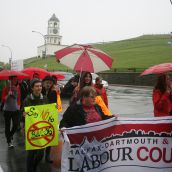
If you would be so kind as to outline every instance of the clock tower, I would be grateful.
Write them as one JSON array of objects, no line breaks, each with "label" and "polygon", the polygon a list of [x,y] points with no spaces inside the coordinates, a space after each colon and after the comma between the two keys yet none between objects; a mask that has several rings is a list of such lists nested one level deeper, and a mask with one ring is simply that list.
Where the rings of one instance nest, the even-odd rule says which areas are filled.
[{"label": "clock tower", "polygon": [[61,42],[62,36],[59,35],[60,23],[59,19],[57,18],[55,14],[54,13],[48,21],[47,33],[44,37],[45,41],[44,39],[44,45],[39,46],[38,49],[38,57],[46,57],[54,55],[54,51],[55,53],[56,51],[66,47],[66,45],[62,45]]},{"label": "clock tower", "polygon": [[59,34],[59,26],[60,24],[59,20],[55,15],[54,13],[51,18],[48,20],[48,24],[47,35],[45,35],[46,40],[46,44],[53,44],[60,45],[61,43],[61,38],[62,38]]}]

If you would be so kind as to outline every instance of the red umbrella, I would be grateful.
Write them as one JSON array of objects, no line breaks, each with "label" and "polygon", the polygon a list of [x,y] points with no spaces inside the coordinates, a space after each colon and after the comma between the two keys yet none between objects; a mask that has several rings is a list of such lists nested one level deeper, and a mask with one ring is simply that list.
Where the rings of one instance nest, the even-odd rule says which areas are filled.
[{"label": "red umbrella", "polygon": [[67,66],[76,71],[83,71],[94,72],[94,73],[102,71],[109,70],[112,66],[112,62],[113,62],[112,58],[105,53],[100,50],[94,48],[90,45],[84,45],[74,44],[74,45],[67,47],[56,52],[55,51],[56,59],[58,60],[63,64]]},{"label": "red umbrella", "polygon": [[147,69],[142,73],[141,72],[141,76],[151,74],[157,74],[164,73],[170,71],[172,71],[172,63],[161,63],[163,64],[159,64],[151,67]]},{"label": "red umbrella", "polygon": [[33,77],[33,75],[38,75],[39,78],[42,79],[46,76],[49,75],[49,72],[44,69],[40,68],[28,67],[30,68],[26,68],[21,71],[22,72],[29,75],[31,80]]},{"label": "red umbrella", "polygon": [[55,72],[49,72],[50,76],[54,76],[58,79],[56,80],[61,80],[65,78],[65,76],[61,74],[59,74]]},{"label": "red umbrella", "polygon": [[0,80],[9,80],[9,77],[16,76],[18,80],[23,80],[21,79],[29,78],[29,75],[25,74],[24,73],[12,70],[4,70],[0,71]]}]

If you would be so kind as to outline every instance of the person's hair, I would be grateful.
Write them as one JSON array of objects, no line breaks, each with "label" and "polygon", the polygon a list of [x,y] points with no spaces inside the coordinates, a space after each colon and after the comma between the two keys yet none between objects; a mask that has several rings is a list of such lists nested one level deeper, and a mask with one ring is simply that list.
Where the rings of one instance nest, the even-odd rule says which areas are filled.
[{"label": "person's hair", "polygon": [[44,82],[45,81],[52,81],[54,85],[55,82],[52,76],[48,75],[46,76],[45,77],[42,81]]},{"label": "person's hair", "polygon": [[165,74],[161,74],[163,75],[158,76],[156,86],[155,84],[155,89],[158,89],[162,92],[160,93],[164,93],[166,91],[167,87],[167,76]]},{"label": "person's hair", "polygon": [[96,77],[95,82],[101,81],[103,79],[100,77]]},{"label": "person's hair", "polygon": [[[90,72],[84,72],[81,77],[80,84],[80,89],[81,89],[86,86],[91,86],[92,84],[92,76]],[[88,83],[85,83],[85,79],[87,75],[89,75],[91,79],[90,83],[86,84]]]},{"label": "person's hair", "polygon": [[17,78],[17,76],[9,76],[9,80],[14,80],[12,79]]},{"label": "person's hair", "polygon": [[40,77],[39,73],[34,72],[33,74],[33,78],[34,78],[37,77],[35,78]]},{"label": "person's hair", "polygon": [[37,79],[39,78],[35,78],[31,80],[30,83],[31,88],[33,88],[36,83],[42,83],[41,80]]},{"label": "person's hair", "polygon": [[97,94],[95,89],[93,88],[95,87],[89,86],[85,86],[81,91],[80,95],[80,99],[84,98],[82,97],[96,96]]},{"label": "person's hair", "polygon": [[59,78],[54,75],[52,75],[53,83],[56,84],[57,84],[58,79]]}]

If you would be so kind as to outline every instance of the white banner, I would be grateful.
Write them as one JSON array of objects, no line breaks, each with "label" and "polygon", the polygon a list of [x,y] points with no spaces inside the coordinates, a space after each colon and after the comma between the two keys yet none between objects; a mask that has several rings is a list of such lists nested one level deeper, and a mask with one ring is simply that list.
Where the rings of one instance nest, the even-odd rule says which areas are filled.
[{"label": "white banner", "polygon": [[21,60],[15,60],[11,62],[11,70],[20,71],[24,69],[23,64],[23,59],[19,59]]},{"label": "white banner", "polygon": [[172,172],[172,117],[161,117],[157,118],[119,118],[117,119],[113,118],[103,121],[72,128],[64,129],[64,136],[65,142],[63,147],[61,168],[61,172],[87,172],[85,171],[94,172],[156,172]]}]

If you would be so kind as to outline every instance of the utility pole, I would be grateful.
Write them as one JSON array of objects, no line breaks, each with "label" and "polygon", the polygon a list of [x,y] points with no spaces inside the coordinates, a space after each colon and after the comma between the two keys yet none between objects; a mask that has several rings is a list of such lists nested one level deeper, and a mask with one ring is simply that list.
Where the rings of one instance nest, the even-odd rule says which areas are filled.
[{"label": "utility pole", "polygon": [[9,60],[10,70],[12,67],[12,50],[9,46],[5,45],[0,45],[3,47],[4,47],[8,48],[10,52],[10,56]]},{"label": "utility pole", "polygon": [[44,46],[45,48],[42,54],[42,57],[45,58],[46,58],[46,40],[45,35],[44,35],[40,32],[36,31],[32,31],[33,33],[37,33],[41,35],[43,37],[44,41]]}]

